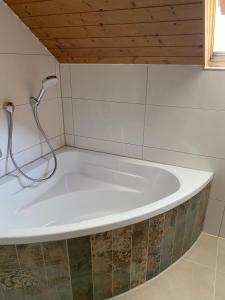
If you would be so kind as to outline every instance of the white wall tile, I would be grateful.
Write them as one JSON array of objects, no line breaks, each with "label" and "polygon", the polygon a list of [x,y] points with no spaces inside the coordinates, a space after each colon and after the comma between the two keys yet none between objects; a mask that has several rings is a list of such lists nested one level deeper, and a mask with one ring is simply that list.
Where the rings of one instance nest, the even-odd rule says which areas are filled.
[{"label": "white wall tile", "polygon": [[57,97],[60,98],[62,97],[61,81],[60,66],[59,62],[55,59],[54,58],[55,64],[55,72],[54,72],[58,79],[58,83],[56,89],[57,87]]},{"label": "white wall tile", "polygon": [[[25,105],[17,106],[14,115],[14,119],[13,142],[13,153],[17,153],[30,147],[41,142],[35,125],[31,108],[29,104]],[[5,111],[0,110],[0,147],[2,151],[4,157],[6,157],[7,152],[8,130],[8,125]]]},{"label": "white wall tile", "polygon": [[140,146],[133,145],[115,142],[96,139],[77,136],[75,138],[75,147],[91,150],[108,153],[124,156],[132,157],[137,158],[142,158],[142,147]]},{"label": "white wall tile", "polygon": [[89,65],[71,65],[72,93],[72,98],[79,98],[103,100],[110,100],[118,102],[145,103],[146,89],[147,69],[147,65]]},{"label": "white wall tile", "polygon": [[65,146],[65,133],[64,133],[60,135],[60,137],[61,147]]},{"label": "white wall tile", "polygon": [[213,110],[207,110],[173,107],[151,106],[148,105],[146,109],[146,119],[144,144],[147,146],[167,149],[190,153],[221,158],[225,158],[225,142],[223,130],[220,129],[225,127],[225,111]]},{"label": "white wall tile", "polygon": [[72,99],[70,98],[63,98],[63,103],[64,121],[64,129],[66,134],[74,134],[74,125],[73,114],[73,110]]},{"label": "white wall tile", "polygon": [[0,1],[0,35],[1,39],[0,48],[0,53],[12,53],[35,54],[41,54],[50,55],[47,49],[41,43],[31,32],[24,24],[12,11],[3,1]]},{"label": "white wall tile", "polygon": [[209,202],[205,220],[204,231],[210,234],[219,236],[220,228],[221,224],[224,210],[225,203],[221,201],[211,200]]},{"label": "white wall tile", "polygon": [[147,102],[152,104],[174,106],[193,107],[212,108],[225,109],[225,101],[224,97],[225,93],[225,72],[217,71],[203,71],[201,66],[158,65],[150,65],[149,68],[148,95]]},{"label": "white wall tile", "polygon": [[75,139],[74,135],[66,134],[65,135],[65,145],[70,146],[75,146]]},{"label": "white wall tile", "polygon": [[58,106],[59,120],[60,134],[63,135],[64,133],[64,124],[63,109],[63,105],[62,101],[63,102],[61,98],[58,98]]},{"label": "white wall tile", "polygon": [[[37,55],[38,56],[28,55],[16,55],[18,54],[10,55],[0,54],[0,108],[5,100],[9,100],[13,101],[16,105],[21,104],[29,103],[31,95],[36,97],[42,85],[42,81],[46,76],[50,75],[55,74],[55,62],[54,57]],[[57,98],[57,87],[52,87],[47,91],[45,95],[45,99],[50,98]]]},{"label": "white wall tile", "polygon": [[[48,138],[51,138],[59,136],[61,134],[60,130],[59,117],[58,104],[58,100],[56,99],[54,100],[43,101],[39,106],[38,109],[38,114],[40,121],[41,124]],[[41,137],[41,141],[43,142],[43,137]]]},{"label": "white wall tile", "polygon": [[[16,106],[14,114],[13,144],[13,152],[18,153],[38,144],[42,141],[43,143],[43,137],[41,137],[37,129],[30,104]],[[57,137],[61,134],[59,129],[58,108],[58,104],[57,100],[51,100],[44,102],[39,106],[38,115],[42,125],[49,138]],[[8,124],[5,111],[0,109],[0,149],[2,150],[3,158],[6,157],[7,153],[8,129]]]},{"label": "white wall tile", "polygon": [[70,69],[70,65],[68,64],[61,64],[60,67],[61,83],[61,87],[62,97],[67,98],[65,97],[71,98],[72,94],[71,87],[71,82]]},{"label": "white wall tile", "polygon": [[[61,136],[56,136],[58,137],[51,138],[50,141],[52,146],[55,150],[60,148],[65,145],[64,144],[64,142],[62,145],[62,141]],[[45,155],[49,153],[50,153],[50,151],[49,147],[46,142],[44,142],[40,144],[41,152],[41,156]]]},{"label": "white wall tile", "polygon": [[[32,161],[39,158],[41,155],[41,149],[40,144],[36,144],[38,145],[35,145],[14,155],[14,159],[15,159],[18,166],[23,166]],[[2,176],[11,172],[15,170],[15,168],[10,158],[8,156],[7,158],[1,159],[0,162],[0,176]]]},{"label": "white wall tile", "polygon": [[142,145],[143,141],[144,112],[145,108],[143,105],[100,101],[78,100],[73,100],[75,124],[75,131],[76,135],[120,142],[138,145]]},{"label": "white wall tile", "polygon": [[[42,144],[37,144],[25,150],[14,155],[14,157],[16,161],[19,166],[22,166],[48,153],[49,153],[49,148],[46,143],[40,143]],[[13,164],[12,163],[10,158],[5,158],[0,160],[0,176],[2,176],[15,170],[15,168]],[[61,136],[53,138],[50,141],[54,149],[57,149],[64,145],[61,143]]]}]

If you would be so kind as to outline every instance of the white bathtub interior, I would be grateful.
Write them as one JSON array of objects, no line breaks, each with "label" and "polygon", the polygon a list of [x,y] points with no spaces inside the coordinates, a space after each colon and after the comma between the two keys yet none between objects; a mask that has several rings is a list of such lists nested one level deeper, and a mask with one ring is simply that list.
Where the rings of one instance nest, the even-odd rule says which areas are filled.
[{"label": "white bathtub interior", "polygon": [[[130,221],[137,221],[147,216],[153,215],[174,206],[202,188],[211,179],[212,173],[192,170],[183,168],[168,166],[121,157],[88,151],[83,151],[65,147],[58,151],[57,155],[59,164],[57,174],[46,183],[30,184],[22,178],[12,174],[0,180],[1,207],[0,216],[0,236],[10,237],[15,236],[20,237],[34,235],[40,236],[52,233],[74,232],[78,235],[84,230],[89,234],[94,228],[108,225],[107,229],[112,228],[113,224],[125,225]],[[34,176],[42,175],[44,170],[51,170],[52,160],[41,159],[28,166],[27,171]]]}]

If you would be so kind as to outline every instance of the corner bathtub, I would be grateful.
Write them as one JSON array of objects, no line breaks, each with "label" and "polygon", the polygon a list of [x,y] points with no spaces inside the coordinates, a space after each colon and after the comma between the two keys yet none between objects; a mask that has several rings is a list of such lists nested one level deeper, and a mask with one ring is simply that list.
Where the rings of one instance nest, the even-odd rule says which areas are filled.
[{"label": "corner bathtub", "polygon": [[[171,166],[166,165],[71,148],[62,148],[58,153],[58,170],[54,178],[40,184],[30,184],[22,178],[9,175],[0,180],[0,260],[0,299],[20,299],[51,300],[55,299],[98,300],[111,298],[141,284],[157,275],[182,256],[194,243],[202,231],[205,216],[212,173]],[[51,167],[52,161],[44,157],[24,168],[31,176],[38,177]]]}]

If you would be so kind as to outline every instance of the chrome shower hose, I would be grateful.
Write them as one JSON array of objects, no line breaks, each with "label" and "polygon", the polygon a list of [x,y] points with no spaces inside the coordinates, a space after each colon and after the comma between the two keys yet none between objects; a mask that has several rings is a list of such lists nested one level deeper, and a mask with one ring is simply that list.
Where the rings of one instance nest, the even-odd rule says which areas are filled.
[{"label": "chrome shower hose", "polygon": [[14,104],[9,102],[4,105],[4,108],[7,113],[8,119],[8,152],[12,161],[13,164],[17,171],[27,179],[34,182],[42,182],[47,180],[51,178],[55,173],[57,169],[57,160],[55,152],[44,131],[41,125],[38,117],[37,108],[38,105],[34,103],[32,105],[33,112],[35,121],[38,129],[46,142],[49,148],[54,160],[54,167],[51,173],[51,174],[46,177],[38,178],[33,178],[24,173],[21,169],[17,164],[14,158],[13,151],[12,152],[13,144],[12,140],[13,130],[13,122]]}]

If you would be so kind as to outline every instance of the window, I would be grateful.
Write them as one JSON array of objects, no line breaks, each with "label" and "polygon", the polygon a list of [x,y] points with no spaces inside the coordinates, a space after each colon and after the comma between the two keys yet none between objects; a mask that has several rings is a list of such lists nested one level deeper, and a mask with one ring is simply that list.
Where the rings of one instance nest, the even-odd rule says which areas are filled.
[{"label": "window", "polygon": [[205,23],[206,23],[205,46],[205,67],[220,67],[225,68],[225,0],[208,0],[208,4],[206,0],[206,19]]}]

